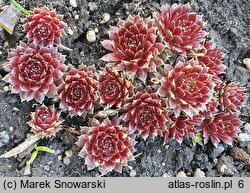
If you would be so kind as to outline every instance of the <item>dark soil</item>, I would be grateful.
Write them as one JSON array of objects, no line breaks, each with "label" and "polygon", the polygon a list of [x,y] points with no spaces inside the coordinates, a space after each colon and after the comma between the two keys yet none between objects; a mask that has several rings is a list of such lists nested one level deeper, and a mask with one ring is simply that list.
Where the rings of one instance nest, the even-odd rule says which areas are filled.
[{"label": "dark soil", "polygon": [[[185,3],[190,1],[152,0],[77,0],[77,7],[72,7],[68,0],[58,0],[52,1],[48,0],[30,1],[18,0],[27,10],[46,5],[57,10],[57,12],[64,15],[64,22],[68,24],[65,30],[67,34],[62,41],[63,45],[73,48],[73,52],[61,51],[66,57],[66,64],[77,66],[81,64],[92,65],[90,64],[104,65],[99,59],[107,52],[99,42],[107,37],[107,31],[110,25],[116,25],[118,19],[124,19],[130,14],[139,14],[145,17],[150,16],[164,4]],[[161,138],[144,140],[138,138],[136,148],[138,155],[135,160],[129,163],[130,167],[124,168],[122,173],[110,172],[105,176],[176,176],[178,172],[183,171],[189,176],[193,176],[197,168],[204,172],[206,177],[213,176],[250,176],[250,165],[243,162],[235,160],[230,153],[231,146],[221,144],[218,148],[214,148],[210,142],[204,146],[198,145],[194,146],[190,140],[185,140],[181,145],[174,141],[169,141],[164,147]],[[250,56],[250,19],[249,14],[250,0],[195,0],[190,2],[193,10],[199,13],[207,23],[205,28],[208,33],[208,37],[214,40],[226,56],[224,62],[227,67],[226,81],[234,81],[247,88],[248,97],[250,92],[250,71],[242,64],[242,60]],[[39,141],[39,145],[46,145],[56,151],[55,155],[40,153],[31,166],[31,176],[96,176],[100,174],[97,170],[87,171],[82,158],[78,157],[79,148],[75,145],[76,137],[63,129],[54,139],[46,139]],[[30,130],[26,122],[30,119],[29,114],[34,108],[35,101],[21,103],[19,96],[11,94],[3,89],[7,84],[0,80],[0,155],[16,146],[25,140]],[[24,39],[21,19],[12,36],[0,29],[0,78],[6,74],[1,66],[6,61],[8,52],[11,48],[15,48],[19,41]],[[8,159],[0,159],[0,176],[23,176],[26,162],[29,158],[29,154],[23,158],[15,157]],[[241,131],[245,133],[244,124],[250,121],[250,101],[249,96],[246,104],[241,110],[241,118],[244,123]],[[96,42],[91,43],[86,40],[86,33],[89,28],[98,29]],[[241,142],[236,140],[233,145],[238,147],[250,154],[250,142]],[[110,13],[110,20],[103,25],[101,21],[104,13]],[[66,123],[73,126],[81,123],[78,118],[72,120],[67,119]],[[64,154],[68,150],[73,150],[73,156],[69,158]],[[0,0],[0,7],[8,3],[8,0]],[[73,35],[69,34],[73,31]]]}]

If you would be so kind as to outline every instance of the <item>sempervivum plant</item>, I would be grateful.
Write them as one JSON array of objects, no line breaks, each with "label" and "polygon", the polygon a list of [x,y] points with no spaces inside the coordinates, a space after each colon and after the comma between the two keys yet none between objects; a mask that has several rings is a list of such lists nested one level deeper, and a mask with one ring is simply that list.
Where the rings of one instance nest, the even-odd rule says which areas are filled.
[{"label": "sempervivum plant", "polygon": [[215,84],[212,80],[212,76],[208,72],[208,68],[196,64],[194,60],[190,60],[185,63],[179,61],[174,67],[165,64],[164,74],[160,80],[161,85],[157,92],[161,97],[166,97],[166,101],[171,109],[172,108],[177,118],[182,111],[191,117],[195,114],[197,115],[201,110],[206,110],[206,106],[211,100],[213,96],[213,89]]},{"label": "sempervivum plant", "polygon": [[27,17],[24,22],[24,29],[27,33],[27,35],[30,41],[35,41],[37,44],[45,46],[50,45],[56,44],[60,44],[61,41],[60,38],[62,34],[64,27],[64,23],[60,20],[62,20],[62,16],[61,15],[57,15],[55,11],[51,10],[50,10],[46,7],[44,7],[40,9],[35,9],[32,11],[30,13]]},{"label": "sempervivum plant", "polygon": [[127,20],[120,20],[117,27],[111,27],[109,34],[109,40],[104,40],[102,43],[104,47],[112,52],[102,57],[102,60],[108,62],[112,62],[116,70],[120,71],[124,69],[129,76],[137,76],[140,80],[145,81],[147,77],[147,72],[155,72],[157,67],[163,65],[163,60],[159,56],[160,53],[162,53],[165,47],[157,37],[157,29],[154,25],[154,21],[149,19],[145,20],[137,15],[135,16],[129,16]]},{"label": "sempervivum plant", "polygon": [[162,8],[161,12],[155,14],[155,21],[158,28],[161,34],[164,38],[166,44],[168,48],[179,53],[185,54],[185,53],[193,48],[193,47],[198,45],[205,37],[205,32],[202,30],[203,26],[203,22],[200,16],[193,12],[191,12],[190,4],[181,5],[173,4],[172,6],[168,5]]},{"label": "sempervivum plant", "polygon": [[41,103],[44,99],[45,95],[49,95],[54,96],[57,92],[57,82],[59,82],[62,77],[63,72],[65,71],[66,67],[63,63],[64,61],[64,56],[57,52],[56,48],[42,47],[38,46],[36,43],[26,44],[21,42],[16,50],[12,50],[9,54],[9,61],[3,65],[4,69],[9,73],[2,79],[11,84],[12,93],[19,93],[22,101],[29,101],[33,99]]},{"label": "sempervivum plant", "polygon": [[83,65],[76,69],[73,67],[70,68],[69,73],[65,74],[63,82],[60,86],[58,92],[60,100],[60,106],[63,111],[68,110],[71,116],[73,116],[77,114],[79,115],[83,115],[84,118],[88,112],[93,112],[94,108],[94,104],[95,106],[98,102],[97,101],[98,97],[97,92],[98,91],[97,86],[97,82],[94,75],[86,66]]},{"label": "sempervivum plant", "polygon": [[31,128],[32,132],[34,132],[34,133],[42,136],[43,137],[50,137],[55,136],[55,135],[61,128],[61,126],[60,126],[63,121],[60,118],[60,112],[56,112],[54,107],[47,107],[43,105],[43,106],[40,107],[36,109],[36,111],[31,113],[31,117],[32,119],[28,122],[27,123]]},{"label": "sempervivum plant", "polygon": [[101,173],[105,173],[113,170],[121,172],[123,166],[127,166],[127,162],[134,159],[133,153],[135,152],[134,146],[135,144],[134,135],[128,135],[128,128],[121,126],[114,122],[112,122],[108,119],[105,119],[101,124],[97,119],[93,119],[91,123],[91,127],[83,127],[83,135],[80,136],[77,144],[82,148],[82,149],[79,155],[85,159],[85,163],[87,166],[88,170],[95,169],[93,168],[98,167]]},{"label": "sempervivum plant", "polygon": [[245,89],[242,87],[237,86],[235,83],[230,83],[223,88],[221,92],[220,101],[222,110],[225,110],[231,113],[233,113],[239,111],[239,109],[243,104],[245,100]]},{"label": "sempervivum plant", "polygon": [[[199,49],[195,50],[193,54],[194,57],[197,57],[199,64],[203,66],[208,67],[208,73],[211,74],[216,75],[224,73],[224,71],[226,68],[227,67],[223,64],[222,63],[222,54],[220,50],[220,49],[215,47],[212,41],[205,42],[203,46],[199,46]],[[190,54],[189,52],[189,55],[192,55],[192,53]]]},{"label": "sempervivum plant", "polygon": [[201,120],[198,116],[191,118],[182,115],[177,118],[175,116],[171,116],[171,118],[172,124],[170,125],[168,130],[163,133],[164,139],[165,140],[169,138],[171,138],[176,139],[180,144],[185,137],[193,137],[196,132],[197,132],[197,128],[196,127],[200,124]]},{"label": "sempervivum plant", "polygon": [[133,87],[130,81],[126,80],[125,76],[119,74],[116,70],[112,70],[111,68],[107,67],[102,71],[102,72],[99,79],[100,101],[102,104],[106,104],[110,107],[114,105],[117,107],[121,107],[122,104],[124,100],[128,97],[130,92],[132,91]]},{"label": "sempervivum plant", "polygon": [[208,140],[210,138],[213,144],[217,147],[220,140],[228,144],[232,144],[233,139],[237,136],[238,131],[240,131],[239,126],[241,125],[241,121],[240,120],[236,114],[230,114],[222,112],[209,119],[204,119],[204,120],[200,127],[202,130],[205,144]]},{"label": "sempervivum plant", "polygon": [[125,104],[123,110],[123,114],[121,117],[122,120],[128,123],[129,129],[136,133],[140,135],[145,139],[149,136],[155,137],[159,134],[162,135],[168,128],[170,121],[168,117],[168,112],[166,108],[166,105],[163,100],[158,97],[156,93],[155,94],[149,86],[147,88],[137,92],[135,96],[128,99]]}]

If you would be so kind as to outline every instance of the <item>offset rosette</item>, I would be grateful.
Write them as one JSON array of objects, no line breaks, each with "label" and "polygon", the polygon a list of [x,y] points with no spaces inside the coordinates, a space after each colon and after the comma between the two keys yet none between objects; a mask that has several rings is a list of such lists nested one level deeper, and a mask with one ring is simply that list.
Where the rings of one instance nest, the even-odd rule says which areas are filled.
[{"label": "offset rosette", "polygon": [[84,118],[88,113],[93,111],[94,109],[94,105],[98,104],[97,86],[97,82],[92,72],[85,66],[80,66],[79,69],[74,69],[76,68],[72,67],[71,68],[64,78],[64,82],[61,85],[59,89],[60,106],[63,111],[68,110],[71,116],[78,115],[83,115]]},{"label": "offset rosette", "polygon": [[158,97],[157,94],[152,91],[150,87],[148,87],[145,89],[140,91],[133,97],[128,99],[125,104],[123,110],[124,111],[121,117],[122,120],[128,123],[130,130],[134,131],[145,139],[150,136],[154,137],[158,135],[159,133],[162,137],[162,133],[169,129],[168,128],[170,121],[168,117],[168,112],[166,108],[166,105],[163,100]]},{"label": "offset rosette", "polygon": [[208,72],[208,68],[200,66],[201,65],[196,65],[194,60],[190,60],[185,63],[178,62],[174,68],[172,66],[166,65],[164,69],[164,74],[160,81],[161,85],[157,92],[161,97],[166,97],[166,101],[173,110],[177,118],[182,111],[190,117],[193,117],[194,113],[196,116],[201,111],[206,110],[206,105],[210,102],[213,97],[215,83],[212,80],[212,76],[206,72]]},{"label": "offset rosette", "polygon": [[116,71],[108,67],[106,67],[103,71],[99,79],[99,85],[101,104],[106,104],[110,107],[114,105],[119,108],[123,104],[124,100],[128,97],[130,92],[133,90],[133,86],[130,81],[126,80],[126,76],[121,75]]},{"label": "offset rosette", "polygon": [[209,137],[216,148],[221,140],[222,141],[227,144],[232,144],[233,139],[237,137],[237,133],[241,130],[239,128],[242,123],[241,122],[237,115],[231,114],[229,114],[222,112],[209,119],[204,119],[203,123],[201,125],[202,133],[203,131],[204,142],[207,144]]},{"label": "offset rosette", "polygon": [[79,155],[85,159],[85,163],[87,166],[88,170],[95,169],[93,168],[98,167],[101,173],[105,173],[113,170],[121,172],[123,166],[127,166],[127,162],[134,159],[133,154],[135,152],[134,145],[135,143],[134,136],[128,134],[128,128],[122,126],[112,122],[108,119],[105,119],[101,124],[97,119],[93,119],[90,127],[84,127],[83,130],[84,134],[80,136],[77,143],[82,149]]},{"label": "offset rosette", "polygon": [[40,135],[43,137],[50,137],[55,136],[55,135],[61,128],[60,126],[63,121],[60,118],[60,112],[57,113],[54,108],[55,107],[47,107],[43,105],[43,106],[40,107],[36,109],[36,111],[32,113],[31,114],[32,119],[27,123],[32,129],[32,130],[35,134]]},{"label": "offset rosette", "polygon": [[40,9],[35,9],[32,11],[30,13],[27,17],[24,22],[24,29],[30,41],[33,41],[38,44],[44,46],[56,44],[60,44],[61,42],[60,38],[62,34],[64,27],[64,23],[60,20],[62,20],[62,16],[56,14],[56,12],[52,10],[50,10],[46,7],[44,7]]},{"label": "offset rosette", "polygon": [[163,65],[163,60],[159,58],[159,54],[162,53],[165,47],[157,37],[157,29],[154,25],[154,20],[145,20],[138,15],[134,16],[129,16],[127,20],[120,20],[117,27],[111,27],[111,30],[109,32],[109,40],[104,40],[102,43],[104,47],[112,52],[102,57],[103,61],[111,62],[117,71],[125,70],[128,76],[135,76],[144,82],[146,80],[148,72],[155,72],[157,67]]},{"label": "offset rosette", "polygon": [[64,70],[65,72],[66,66],[63,64],[64,60],[64,56],[57,52],[56,48],[40,47],[36,43],[27,44],[21,42],[16,50],[12,50],[9,54],[9,62],[5,63],[3,66],[8,73],[3,79],[5,81],[11,84],[12,93],[19,93],[22,101],[29,101],[33,99],[41,103],[44,99],[45,95],[54,96],[57,92],[57,82],[59,82],[62,77]]},{"label": "offset rosette", "polygon": [[193,12],[191,12],[190,4],[181,5],[173,4],[172,6],[168,5],[162,8],[161,12],[155,14],[155,21],[160,33],[164,38],[164,40],[168,48],[181,54],[185,54],[187,51],[192,50],[193,47],[201,43],[201,42],[205,37],[205,32],[202,30],[203,26],[203,22],[200,16]]}]

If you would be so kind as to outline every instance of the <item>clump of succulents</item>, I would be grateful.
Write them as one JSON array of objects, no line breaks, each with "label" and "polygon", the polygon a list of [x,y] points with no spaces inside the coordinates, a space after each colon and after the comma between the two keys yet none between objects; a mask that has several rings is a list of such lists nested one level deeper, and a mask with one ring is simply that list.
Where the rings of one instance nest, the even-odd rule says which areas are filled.
[{"label": "clump of succulents", "polygon": [[[206,39],[202,18],[192,11],[189,4],[181,5],[165,5],[160,12],[156,12],[153,18],[143,18],[138,15],[130,16],[125,20],[120,20],[117,26],[111,26],[109,32],[109,39],[102,41],[102,45],[110,51],[100,59],[107,63],[105,67],[81,65],[77,68],[63,64],[64,57],[58,53],[56,47],[60,42],[64,25],[60,16],[47,8],[37,9],[30,13],[25,22],[24,27],[28,35],[28,44],[22,43],[15,51],[11,51],[9,55],[9,61],[3,66],[8,73],[4,80],[11,84],[12,92],[20,94],[22,101],[35,99],[42,104],[45,96],[54,97],[53,103],[59,103],[59,109],[67,113],[71,116],[81,116],[88,126],[81,127],[82,132],[77,143],[81,148],[79,156],[84,158],[88,171],[98,167],[102,174],[113,170],[121,172],[123,166],[127,166],[129,161],[134,159],[136,136],[145,139],[158,136],[162,137],[165,143],[169,139],[175,139],[180,143],[186,138],[192,138],[198,133],[202,134],[205,144],[210,140],[216,147],[221,141],[230,145],[236,136],[241,124],[238,113],[245,100],[245,89],[236,84],[223,81],[225,66],[222,61],[223,55],[213,42]],[[42,106],[32,116],[32,120],[28,123],[35,134],[39,133],[43,136],[53,136],[60,128],[61,121],[57,112],[52,108]]]}]

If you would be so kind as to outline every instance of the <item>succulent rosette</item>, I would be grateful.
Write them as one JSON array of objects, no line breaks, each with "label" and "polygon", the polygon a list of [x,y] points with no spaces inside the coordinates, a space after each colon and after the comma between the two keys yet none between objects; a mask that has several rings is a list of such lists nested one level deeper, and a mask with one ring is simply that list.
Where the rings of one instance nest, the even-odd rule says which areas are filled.
[{"label": "succulent rosette", "polygon": [[98,89],[97,86],[97,82],[94,75],[86,66],[83,65],[76,69],[73,66],[66,75],[65,74],[64,80],[60,87],[58,92],[60,100],[60,107],[63,111],[68,110],[69,114],[72,116],[77,115],[81,115],[85,118],[86,114],[93,111],[94,107],[98,102],[97,101],[98,97],[97,93]]},{"label": "succulent rosette", "polygon": [[135,152],[134,145],[135,143],[134,136],[128,134],[128,128],[122,126],[114,122],[112,122],[108,119],[105,119],[101,124],[97,119],[93,119],[91,123],[91,127],[83,127],[84,134],[80,136],[77,143],[82,149],[79,155],[85,159],[85,163],[87,166],[88,170],[91,170],[98,166],[100,173],[105,173],[113,170],[121,172],[123,166],[127,166],[127,162],[134,159],[133,154]]},{"label": "succulent rosette", "polygon": [[200,111],[206,110],[206,105],[212,100],[214,91],[213,89],[215,84],[212,80],[212,76],[207,73],[209,68],[200,66],[201,65],[196,65],[194,60],[190,60],[185,63],[179,61],[174,68],[169,65],[165,65],[164,70],[164,74],[160,80],[161,84],[157,92],[161,97],[166,97],[166,101],[168,105],[174,112],[176,117],[178,117],[182,111],[187,115],[191,117],[194,115],[198,115]]},{"label": "succulent rosette", "polygon": [[237,137],[237,133],[241,130],[239,128],[241,124],[241,122],[237,115],[233,114],[230,114],[222,112],[209,119],[204,119],[200,127],[201,127],[203,134],[205,144],[206,143],[207,143],[209,139],[209,137],[216,148],[221,140],[222,141],[227,144],[232,144],[233,138]]},{"label": "succulent rosette", "polygon": [[215,75],[222,74],[226,68],[227,67],[223,64],[222,63],[222,56],[223,56],[220,50],[221,49],[216,48],[213,43],[212,41],[207,41],[209,42],[204,43],[203,48],[197,49],[193,55],[197,58],[200,65],[204,66],[209,68],[208,73]]},{"label": "succulent rosette", "polygon": [[65,72],[66,66],[63,64],[64,60],[64,56],[57,52],[56,48],[40,47],[36,43],[27,44],[21,42],[19,46],[14,50],[9,53],[9,61],[3,65],[4,69],[9,73],[2,79],[11,84],[12,93],[19,93],[22,101],[29,101],[33,99],[41,103],[44,99],[45,95],[49,95],[54,96],[57,92],[57,82],[59,82],[62,77],[64,70]]},{"label": "succulent rosette", "polygon": [[157,67],[163,65],[163,60],[159,56],[160,52],[161,54],[165,48],[165,47],[157,37],[157,29],[154,25],[154,21],[149,19],[145,20],[138,15],[134,16],[129,16],[127,20],[120,20],[117,27],[111,27],[111,30],[109,32],[109,40],[104,40],[102,43],[104,47],[112,52],[102,57],[102,61],[111,62],[116,70],[120,71],[125,70],[128,75],[133,77],[135,76],[144,82],[146,80],[148,72],[155,72]]},{"label": "succulent rosette", "polygon": [[223,111],[225,110],[231,113],[238,112],[240,107],[242,106],[244,102],[246,97],[245,96],[245,89],[242,87],[236,86],[238,85],[234,83],[230,83],[224,87],[221,92],[220,101],[221,107]]},{"label": "succulent rosette", "polygon": [[63,121],[60,118],[60,112],[56,112],[54,108],[55,107],[47,107],[43,105],[43,106],[40,107],[36,109],[36,111],[31,113],[31,115],[32,119],[28,122],[26,123],[32,128],[32,132],[34,132],[34,133],[42,136],[43,137],[50,137],[55,136],[55,135],[61,128],[61,126],[60,126]]},{"label": "succulent rosette", "polygon": [[133,88],[133,86],[130,81],[126,80],[126,77],[121,74],[121,75],[115,70],[110,69],[112,68],[106,67],[103,71],[99,79],[99,83],[100,99],[102,104],[106,104],[110,107],[114,105],[118,108],[122,106],[123,101],[128,97]]},{"label": "succulent rosette", "polygon": [[164,132],[163,135],[165,141],[167,140],[165,139],[171,138],[175,139],[180,143],[182,142],[185,137],[193,137],[197,131],[197,126],[200,124],[201,120],[202,119],[197,116],[190,118],[185,116],[181,116],[177,118],[175,116],[171,116],[171,119],[172,123],[169,127],[168,131]]},{"label": "succulent rosette", "polygon": [[202,111],[200,111],[199,115],[204,118],[206,118],[213,117],[215,113],[218,113],[219,112],[218,105],[219,107],[219,102],[217,98],[216,97],[210,101],[206,106],[206,110]]},{"label": "succulent rosette", "polygon": [[46,7],[44,7],[40,9],[35,9],[32,11],[30,13],[27,17],[24,22],[24,29],[30,41],[35,41],[37,44],[45,46],[50,45],[56,44],[60,44],[61,41],[60,38],[62,34],[64,27],[64,23],[60,20],[62,20],[62,16],[61,15],[57,15],[55,11],[51,10],[50,10]]},{"label": "succulent rosette", "polygon": [[135,96],[128,99],[125,104],[123,110],[123,114],[121,117],[122,120],[128,123],[130,130],[140,135],[145,139],[149,136],[156,137],[159,133],[161,136],[164,131],[168,130],[168,126],[170,122],[168,115],[169,114],[166,108],[164,101],[158,97],[156,93],[155,94],[149,86],[147,88],[137,92]]},{"label": "succulent rosette", "polygon": [[193,12],[191,12],[190,4],[180,5],[174,4],[171,6],[167,4],[166,6],[162,8],[160,13],[155,13],[155,21],[160,33],[164,38],[166,44],[168,48],[181,54],[184,54],[195,46],[199,44],[205,37],[205,32],[202,30],[203,26],[203,22],[200,16]]}]

